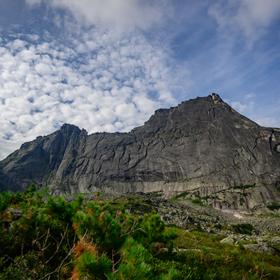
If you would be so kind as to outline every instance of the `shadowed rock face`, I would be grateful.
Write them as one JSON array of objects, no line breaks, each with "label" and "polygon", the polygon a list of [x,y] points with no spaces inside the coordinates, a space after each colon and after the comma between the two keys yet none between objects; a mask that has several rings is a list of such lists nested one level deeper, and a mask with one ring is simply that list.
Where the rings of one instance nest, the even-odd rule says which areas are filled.
[{"label": "shadowed rock face", "polygon": [[[0,188],[12,186],[17,189],[23,189],[29,182],[36,182],[43,185],[47,185],[56,193],[65,193],[88,192],[98,190],[123,193],[128,192],[140,192],[163,191],[167,194],[186,191],[202,196],[218,196],[225,191],[241,189],[244,193],[243,185],[250,185],[250,195],[253,202],[248,201],[243,196],[241,206],[238,198],[231,207],[238,208],[250,208],[262,203],[279,199],[279,193],[276,186],[280,181],[280,130],[262,127],[236,112],[217,95],[213,94],[207,97],[198,98],[184,102],[174,108],[157,110],[153,116],[142,126],[134,129],[128,133],[97,133],[87,136],[87,132],[72,125],[63,125],[61,129],[48,136],[38,138],[31,142],[23,144],[21,148],[12,154],[0,163]],[[213,204],[218,204],[217,200],[213,199]]]}]

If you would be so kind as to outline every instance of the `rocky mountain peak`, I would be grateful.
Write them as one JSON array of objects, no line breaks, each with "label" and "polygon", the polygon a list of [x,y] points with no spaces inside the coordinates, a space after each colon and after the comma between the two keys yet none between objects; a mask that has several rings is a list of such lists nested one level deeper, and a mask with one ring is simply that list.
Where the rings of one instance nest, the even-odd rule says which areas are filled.
[{"label": "rocky mountain peak", "polygon": [[76,126],[71,124],[66,123],[62,125],[60,129],[63,132],[69,133],[76,132],[80,132],[81,130],[80,128]]},{"label": "rocky mountain peak", "polygon": [[182,102],[178,105],[167,109],[158,109],[142,127],[138,131],[145,133],[154,133],[162,130],[169,131],[180,130],[184,135],[186,132],[191,133],[195,125],[197,131],[208,130],[210,126],[214,127],[229,126],[236,126],[241,122],[250,127],[255,127],[257,124],[243,116],[236,111],[225,102],[222,99],[218,94],[212,93],[211,95],[204,97],[199,97]]},{"label": "rocky mountain peak", "polygon": [[211,98],[215,104],[216,101],[216,103],[219,102],[223,102],[222,98],[218,95],[220,94],[214,93],[211,94]]},{"label": "rocky mountain peak", "polygon": [[88,133],[85,129],[81,129],[78,127],[72,124],[70,124],[64,123],[59,130],[55,132],[54,133],[58,139],[62,137],[63,138],[70,141],[72,138],[75,142],[75,138],[76,140],[80,138],[86,138],[88,134]]},{"label": "rocky mountain peak", "polygon": [[[238,113],[225,103],[219,95],[214,93],[206,97],[200,97],[183,102],[177,106],[166,109],[158,109],[143,126],[134,129],[128,133],[97,133],[89,135],[74,125],[66,124],[54,133],[25,144],[17,151],[0,163],[0,188],[12,186],[17,189],[23,189],[31,182],[46,185],[55,193],[70,193],[99,191],[123,193],[130,192],[146,192],[161,191],[168,195],[180,192],[184,192],[209,198],[216,207],[241,208],[251,208],[280,198],[279,192],[280,180],[280,130],[262,127]],[[251,186],[250,191],[243,197],[242,186]]]}]

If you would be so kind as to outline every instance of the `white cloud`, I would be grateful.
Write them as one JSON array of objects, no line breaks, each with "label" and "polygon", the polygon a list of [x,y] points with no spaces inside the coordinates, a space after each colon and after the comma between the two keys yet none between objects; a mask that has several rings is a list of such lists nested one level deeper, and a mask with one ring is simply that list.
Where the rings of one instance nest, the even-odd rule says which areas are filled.
[{"label": "white cloud", "polygon": [[163,18],[171,13],[171,5],[167,5],[169,1],[163,0],[150,1],[142,0],[24,0],[31,6],[36,6],[42,3],[44,3],[54,8],[65,9],[74,15],[74,16],[80,23],[88,25],[109,24],[121,29],[138,27],[142,29],[148,28],[152,25],[157,24],[162,21]]},{"label": "white cloud", "polygon": [[230,102],[230,105],[234,108],[239,112],[241,113],[245,113],[248,109],[248,105],[240,102],[241,101],[232,101],[234,102]]},{"label": "white cloud", "polygon": [[253,120],[258,124],[262,126],[271,127],[279,127],[279,122],[280,120],[278,116],[279,100],[275,100],[274,104],[273,105],[269,104],[264,104],[264,102],[262,102],[262,107],[258,102],[258,97],[256,94],[252,93],[248,93],[243,96],[240,100],[230,101],[232,100],[224,100],[231,106],[239,112],[249,118]]},{"label": "white cloud", "polygon": [[250,46],[265,32],[267,27],[280,17],[280,0],[245,0],[229,1],[231,0],[224,1],[220,1],[216,2],[209,7],[209,15],[215,18],[220,28],[228,31],[237,30],[241,31],[244,35]]},{"label": "white cloud", "polygon": [[63,123],[71,123],[86,129],[91,133],[99,131],[128,131],[134,127],[143,124],[156,109],[174,104],[171,85],[176,79],[168,65],[167,55],[161,50],[150,45],[142,36],[134,34],[123,35],[117,39],[114,34],[102,32],[95,28],[84,34],[68,40],[62,45],[56,41],[50,40],[46,42],[29,43],[23,40],[4,40],[0,45],[0,157],[4,157],[18,147],[22,143],[33,139],[40,135],[45,135],[55,130]]},{"label": "white cloud", "polygon": [[279,127],[279,119],[278,119],[274,117],[268,117],[270,116],[266,117],[256,118],[256,122],[261,125],[263,126],[270,127]]}]

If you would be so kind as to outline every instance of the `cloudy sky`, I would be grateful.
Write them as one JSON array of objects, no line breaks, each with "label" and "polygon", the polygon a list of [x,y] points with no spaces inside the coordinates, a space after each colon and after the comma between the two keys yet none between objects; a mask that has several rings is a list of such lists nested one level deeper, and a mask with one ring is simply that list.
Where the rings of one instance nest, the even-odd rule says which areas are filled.
[{"label": "cloudy sky", "polygon": [[156,109],[175,105],[184,100],[198,96],[205,96],[212,92],[217,92],[237,110],[262,125],[280,127],[280,0],[76,0],[0,0],[0,159],[19,147],[22,143],[57,130],[64,123],[71,123],[86,129],[91,133],[99,131],[127,131],[136,126],[143,124]]}]

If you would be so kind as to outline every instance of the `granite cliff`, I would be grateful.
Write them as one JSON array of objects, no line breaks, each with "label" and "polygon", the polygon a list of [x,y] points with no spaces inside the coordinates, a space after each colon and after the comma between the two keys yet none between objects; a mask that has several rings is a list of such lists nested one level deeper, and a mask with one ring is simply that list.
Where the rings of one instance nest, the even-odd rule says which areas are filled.
[{"label": "granite cliff", "polygon": [[23,190],[31,181],[43,186],[47,184],[53,193],[69,193],[102,191],[114,193],[141,192],[149,192],[162,191],[166,196],[182,193],[187,196],[203,198],[217,208],[251,209],[280,199],[280,129],[262,127],[235,111],[216,94],[205,97],[201,97],[187,101],[169,109],[159,109],[154,114],[143,126],[135,128],[130,133],[97,133],[88,135],[86,131],[72,125],[66,124],[52,134],[24,144],[16,151],[0,162],[0,189],[10,188],[14,190]]}]

